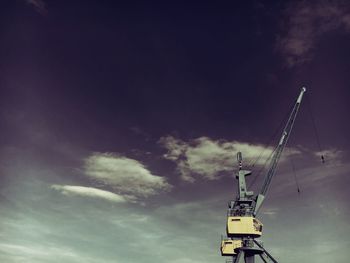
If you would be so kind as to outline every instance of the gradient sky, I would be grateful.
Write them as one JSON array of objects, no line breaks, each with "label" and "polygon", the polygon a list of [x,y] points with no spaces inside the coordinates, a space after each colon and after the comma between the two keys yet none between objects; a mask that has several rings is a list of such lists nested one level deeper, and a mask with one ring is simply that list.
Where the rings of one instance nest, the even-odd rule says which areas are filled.
[{"label": "gradient sky", "polygon": [[[230,3],[151,2],[85,1],[6,0],[1,2],[0,19],[0,262],[9,262],[77,262],[126,263],[139,262],[198,263],[225,262],[219,254],[220,235],[225,233],[227,201],[236,197],[236,184],[233,175],[237,168],[236,153],[242,151],[245,165],[251,164],[261,155],[253,168],[254,174],[247,182],[256,192],[263,181],[264,172],[258,173],[279,138],[275,135],[302,87],[307,86],[307,92],[289,142],[259,217],[264,224],[263,244],[279,262],[347,263],[350,255],[349,193],[350,105],[350,4],[346,1],[243,1]],[[320,155],[325,155],[326,162],[322,165]],[[298,195],[296,183],[302,189]]]}]

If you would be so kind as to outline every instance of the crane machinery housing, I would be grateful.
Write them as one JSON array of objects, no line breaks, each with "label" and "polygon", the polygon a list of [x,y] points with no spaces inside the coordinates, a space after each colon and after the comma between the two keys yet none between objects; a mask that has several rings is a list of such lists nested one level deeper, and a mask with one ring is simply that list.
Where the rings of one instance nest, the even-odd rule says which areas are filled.
[{"label": "crane machinery housing", "polygon": [[246,176],[252,175],[251,171],[242,169],[242,155],[239,151],[237,155],[239,166],[238,172],[235,177],[238,181],[238,194],[235,200],[229,202],[229,206],[227,214],[227,218],[226,231],[227,237],[222,239],[221,244],[221,255],[231,258],[225,262],[236,263],[254,263],[257,255],[266,263],[271,262],[278,263],[263,246],[261,242],[255,239],[261,237],[263,225],[256,217],[264,201],[273,177],[274,177],[279,160],[286,145],[291,132],[304,94],[306,90],[303,86],[295,103],[282,133],[281,137],[270,162],[268,171],[266,175],[260,191],[258,195],[254,195],[253,191],[248,191],[246,183]]}]

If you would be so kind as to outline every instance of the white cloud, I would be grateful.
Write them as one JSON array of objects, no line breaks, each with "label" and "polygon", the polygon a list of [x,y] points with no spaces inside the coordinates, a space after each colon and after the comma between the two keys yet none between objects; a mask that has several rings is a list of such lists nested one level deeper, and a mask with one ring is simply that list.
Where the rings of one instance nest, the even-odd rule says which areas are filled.
[{"label": "white cloud", "polygon": [[277,49],[284,57],[288,66],[293,66],[310,60],[313,55],[312,53],[318,39],[324,34],[339,28],[344,28],[348,33],[350,29],[350,7],[346,1],[324,1],[305,1],[291,2],[287,7],[285,13],[285,32],[277,37]]},{"label": "white cloud", "polygon": [[[34,242],[36,244],[30,244],[22,245],[7,243],[0,243],[0,250],[3,255],[8,255],[7,259],[11,260],[5,262],[58,262],[60,261],[67,262],[77,263],[78,262],[86,262],[91,263],[96,262],[96,258],[87,256],[83,252],[78,253],[71,248],[67,246],[63,246],[57,247],[57,244],[54,246],[38,244]],[[102,260],[99,262],[109,263],[116,261]],[[55,259],[60,259],[57,261]]]},{"label": "white cloud", "polygon": [[[273,150],[272,147],[266,147],[262,145],[257,145],[235,141],[213,140],[207,137],[202,137],[186,142],[171,136],[161,137],[159,143],[169,151],[163,157],[169,160],[176,162],[178,171],[179,171],[183,180],[191,182],[195,180],[194,175],[198,175],[206,179],[211,180],[218,179],[220,172],[233,171],[237,164],[236,157],[237,152],[242,151],[244,162],[247,163],[257,160],[257,164],[264,164],[266,160],[271,154]],[[294,155],[299,151],[293,150]]]},{"label": "white cloud", "polygon": [[262,207],[261,211],[260,213],[267,216],[272,219],[278,218],[277,217],[279,213],[279,208],[275,207],[269,207],[271,208],[266,207]]},{"label": "white cloud", "polygon": [[64,185],[52,185],[51,188],[60,192],[64,195],[71,196],[80,196],[87,197],[104,199],[110,201],[120,203],[126,202],[127,200],[126,198],[120,195],[107,191],[91,187],[78,186]]},{"label": "white cloud", "polygon": [[295,176],[297,176],[298,183],[300,187],[302,194],[314,194],[315,189],[327,188],[327,186],[335,183],[336,182],[341,182],[350,169],[350,164],[346,162],[341,161],[326,161],[325,165],[320,162],[314,164],[312,160],[308,159],[309,163],[306,167],[297,169],[295,175],[293,171],[284,173],[283,177],[281,176],[277,176],[274,178],[276,187],[270,189],[277,198],[282,198],[292,192],[295,193],[296,187]]},{"label": "white cloud", "polygon": [[165,178],[152,174],[142,163],[136,160],[128,158],[111,153],[95,153],[85,159],[84,171],[87,176],[99,182],[110,186],[120,194],[124,196],[129,195],[139,197],[146,197],[157,194],[162,191],[166,191],[170,190],[171,186],[166,180]]}]

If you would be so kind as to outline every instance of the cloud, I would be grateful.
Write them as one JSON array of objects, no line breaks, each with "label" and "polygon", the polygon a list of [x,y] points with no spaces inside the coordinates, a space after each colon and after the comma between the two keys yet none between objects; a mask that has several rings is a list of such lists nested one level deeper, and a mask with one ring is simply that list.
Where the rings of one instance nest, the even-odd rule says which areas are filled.
[{"label": "cloud", "polygon": [[165,178],[152,174],[142,163],[136,160],[128,158],[111,153],[95,153],[85,159],[84,170],[86,175],[95,180],[111,187],[119,193],[124,196],[130,195],[138,197],[146,197],[157,194],[162,191],[167,191],[171,189],[171,185],[167,182]]},{"label": "cloud", "polygon": [[41,0],[26,0],[26,2],[34,7],[36,11],[42,15],[46,16],[48,12],[45,1]]},{"label": "cloud", "polygon": [[312,59],[313,55],[313,51],[319,38],[323,35],[329,32],[343,27],[348,33],[350,29],[350,7],[346,1],[324,1],[304,1],[292,2],[287,7],[285,13],[285,21],[284,32],[279,35],[277,39],[277,49],[285,59],[287,66],[291,67],[303,63]]},{"label": "cloud", "polygon": [[[57,247],[57,243],[55,247],[49,246],[44,246],[35,242],[35,244],[30,244],[22,245],[7,243],[0,243],[0,250],[4,257],[0,257],[0,259],[5,259],[4,263],[5,262],[58,262],[60,261],[76,263],[79,262],[88,262],[90,263],[95,262],[96,258],[87,256],[82,253],[78,253],[71,248],[67,246],[63,246]],[[104,260],[99,262],[111,263],[109,262],[116,262],[114,261]],[[59,258],[59,261],[54,260]]]},{"label": "cloud", "polygon": [[275,207],[270,208],[262,207],[261,211],[260,213],[269,217],[270,218],[275,219],[279,213],[279,208]]},{"label": "cloud", "polygon": [[310,163],[306,166],[298,169],[294,172],[284,172],[282,176],[278,176],[278,175],[274,178],[276,187],[271,187],[270,191],[277,198],[281,198],[292,193],[295,194],[296,187],[295,176],[297,176],[298,183],[300,187],[303,196],[308,195],[315,195],[315,189],[317,193],[321,189],[327,189],[330,185],[343,182],[339,184],[347,184],[346,180],[348,180],[346,176],[350,168],[350,163],[340,160],[335,162],[333,161],[326,161],[325,165],[320,162],[317,164],[313,163],[311,158],[306,160]]},{"label": "cloud", "polygon": [[[207,137],[201,137],[188,142],[175,138],[172,136],[165,136],[160,139],[159,142],[168,152],[163,157],[176,163],[177,167],[182,179],[186,181],[193,182],[195,181],[195,174],[209,180],[214,180],[219,178],[221,172],[232,171],[236,165],[236,154],[240,151],[242,152],[245,163],[251,162],[256,159],[258,165],[264,164],[266,160],[271,154],[273,150],[272,147],[266,147],[262,145],[257,145],[235,141],[213,140]],[[293,155],[294,154],[299,152],[296,150],[292,150]]]},{"label": "cloud", "polygon": [[127,201],[127,199],[126,198],[122,196],[108,191],[97,189],[98,188],[80,186],[62,185],[52,185],[51,188],[60,192],[64,195],[71,196],[78,196],[96,198],[102,199],[110,201],[119,203],[123,203]]}]

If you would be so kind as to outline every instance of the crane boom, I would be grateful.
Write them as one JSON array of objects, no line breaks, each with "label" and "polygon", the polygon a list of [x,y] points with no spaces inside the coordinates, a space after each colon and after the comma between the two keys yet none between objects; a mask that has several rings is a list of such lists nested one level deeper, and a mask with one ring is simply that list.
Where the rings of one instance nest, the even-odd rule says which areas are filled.
[{"label": "crane boom", "polygon": [[278,162],[286,145],[294,124],[304,93],[306,90],[305,86],[301,90],[299,95],[295,103],[284,129],[278,145],[272,158],[270,164],[269,169],[267,173],[263,184],[259,194],[256,199],[254,210],[254,215],[256,215],[263,202],[268,190],[277,167]]}]

